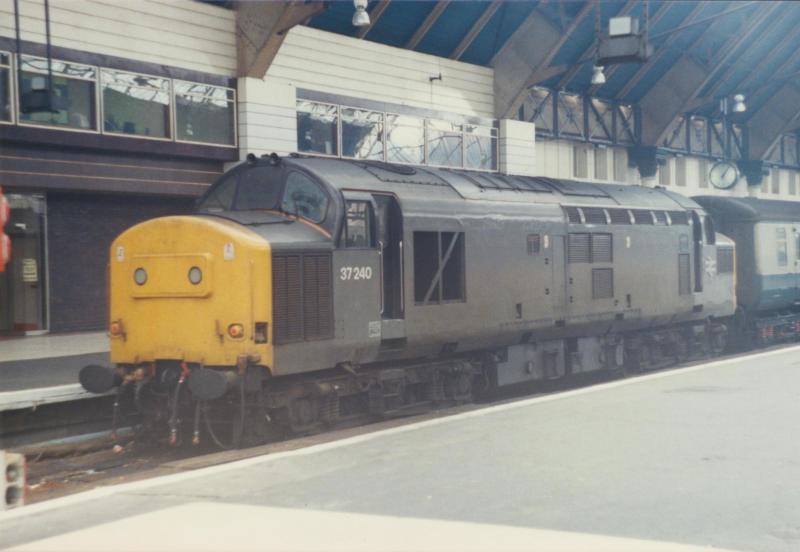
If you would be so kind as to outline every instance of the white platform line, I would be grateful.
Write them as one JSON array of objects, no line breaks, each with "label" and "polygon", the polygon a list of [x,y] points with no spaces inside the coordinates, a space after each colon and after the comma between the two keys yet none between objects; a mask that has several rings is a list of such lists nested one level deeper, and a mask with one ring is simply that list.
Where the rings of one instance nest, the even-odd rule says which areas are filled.
[{"label": "white platform line", "polygon": [[0,392],[0,412],[4,411],[28,408],[35,408],[41,405],[62,402],[85,399],[102,396],[102,395],[90,393],[84,389],[80,384],[66,384],[57,386],[36,388],[14,391]]},{"label": "white platform line", "polygon": [[674,377],[718,367],[780,355],[800,352],[800,345],[781,349],[715,361],[699,365],[671,370],[594,385],[578,389],[531,398],[395,427],[293,450],[259,456],[171,475],[160,476],[150,479],[103,487],[0,513],[0,521],[26,516],[132,491],[139,491],[160,486],[227,472],[237,469],[276,461],[288,458],[307,455],[340,448],[410,431],[521,408],[536,404],[560,400],[665,378]]}]

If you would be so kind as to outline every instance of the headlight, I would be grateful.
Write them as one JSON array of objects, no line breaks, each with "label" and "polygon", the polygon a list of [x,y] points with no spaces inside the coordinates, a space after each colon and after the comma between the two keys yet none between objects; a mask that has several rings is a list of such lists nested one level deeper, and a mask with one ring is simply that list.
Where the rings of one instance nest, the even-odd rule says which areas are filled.
[{"label": "headlight", "polygon": [[141,286],[145,284],[147,280],[147,273],[144,268],[138,267],[134,272],[134,280],[136,284]]},{"label": "headlight", "polygon": [[199,284],[202,280],[202,270],[198,267],[195,266],[189,269],[188,278],[190,282],[194,285]]}]

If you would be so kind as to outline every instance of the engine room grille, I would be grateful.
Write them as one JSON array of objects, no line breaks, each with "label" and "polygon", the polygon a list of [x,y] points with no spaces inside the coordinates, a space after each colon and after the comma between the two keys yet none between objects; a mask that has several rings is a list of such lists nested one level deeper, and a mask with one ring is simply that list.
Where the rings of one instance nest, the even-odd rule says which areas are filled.
[{"label": "engine room grille", "polygon": [[624,224],[628,225],[631,224],[630,215],[628,210],[624,209],[608,209],[612,224]]},{"label": "engine room grille", "polygon": [[273,337],[276,344],[328,338],[332,337],[333,321],[332,294],[332,271],[330,254],[308,253],[304,254],[273,255]]},{"label": "engine room grille", "polygon": [[601,208],[587,207],[582,208],[586,223],[587,224],[607,224],[606,214],[604,209]]},{"label": "engine room grille", "polygon": [[717,248],[717,274],[734,273],[734,250],[731,248]]},{"label": "engine room grille", "polygon": [[607,268],[600,268],[596,269],[592,269],[592,299],[605,299],[614,297],[613,278],[613,269]]}]

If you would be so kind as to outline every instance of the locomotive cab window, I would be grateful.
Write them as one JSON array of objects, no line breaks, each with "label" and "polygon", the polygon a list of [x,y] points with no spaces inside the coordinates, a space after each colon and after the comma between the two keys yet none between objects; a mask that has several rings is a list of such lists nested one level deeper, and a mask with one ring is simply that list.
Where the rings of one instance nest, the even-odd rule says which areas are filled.
[{"label": "locomotive cab window", "polygon": [[328,198],[321,186],[303,174],[296,172],[290,172],[287,177],[286,187],[281,206],[283,211],[297,215],[316,223],[323,222],[327,210]]},{"label": "locomotive cab window", "polygon": [[346,214],[345,237],[345,247],[352,248],[368,248],[374,246],[373,237],[373,214],[372,205],[367,201],[347,201]]}]

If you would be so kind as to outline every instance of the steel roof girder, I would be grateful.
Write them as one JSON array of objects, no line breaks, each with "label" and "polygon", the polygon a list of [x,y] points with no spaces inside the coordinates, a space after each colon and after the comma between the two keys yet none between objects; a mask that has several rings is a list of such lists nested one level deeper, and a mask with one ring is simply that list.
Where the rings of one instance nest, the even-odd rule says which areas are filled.
[{"label": "steel roof girder", "polygon": [[356,34],[357,39],[363,39],[372,30],[388,7],[391,0],[380,0],[373,10],[369,14],[370,21],[369,25],[360,28]]},{"label": "steel roof girder", "polygon": [[450,59],[458,60],[470,46],[475,39],[479,35],[502,4],[502,0],[493,0],[487,7],[478,19],[450,55]]},{"label": "steel roof girder", "polygon": [[413,50],[417,47],[442,14],[449,4],[451,0],[439,0],[425,19],[404,46],[406,49]]}]

